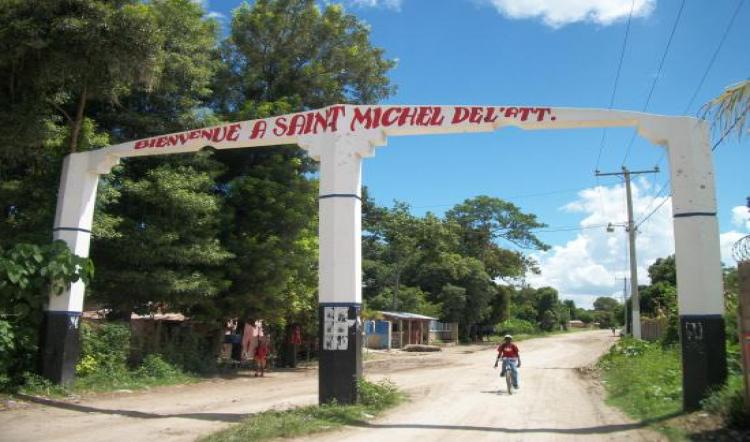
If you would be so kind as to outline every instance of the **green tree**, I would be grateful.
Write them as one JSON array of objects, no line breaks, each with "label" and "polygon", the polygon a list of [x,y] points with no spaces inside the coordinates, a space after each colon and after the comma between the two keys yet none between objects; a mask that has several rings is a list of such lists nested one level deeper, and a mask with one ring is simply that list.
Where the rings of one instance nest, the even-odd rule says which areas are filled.
[{"label": "green tree", "polygon": [[501,248],[499,242],[504,241],[516,247],[526,249],[547,250],[548,246],[541,241],[533,234],[532,230],[546,225],[537,221],[535,215],[523,213],[513,204],[494,197],[478,196],[457,205],[446,213],[446,220],[456,223],[459,227],[462,253],[482,260],[488,273],[492,278],[507,277],[520,277],[530,270],[537,270],[534,262],[520,252]]},{"label": "green tree", "polygon": [[[314,0],[259,0],[250,5],[245,3],[234,11],[229,35],[218,50],[222,66],[214,81],[211,108],[224,119],[249,119],[342,103],[375,103],[389,96],[393,90],[387,75],[394,63],[384,58],[382,50],[372,47],[367,27],[337,6],[331,5],[320,9]],[[228,269],[232,285],[221,297],[224,311],[241,313],[253,317],[262,316],[283,326],[295,313],[289,307],[300,303],[289,299],[303,300],[313,306],[316,292],[317,232],[317,184],[311,177],[316,167],[298,147],[219,152],[216,157],[227,169],[217,181],[225,196],[225,204],[229,214],[221,239],[235,255]],[[312,322],[315,309],[308,308],[297,311],[308,311],[307,322]]]},{"label": "green tree", "polygon": [[148,6],[137,1],[72,0],[63,2],[50,0],[31,2],[11,0],[5,2],[0,17],[1,40],[4,47],[0,60],[2,102],[10,104],[0,114],[0,123],[5,127],[18,127],[23,140],[37,146],[33,131],[58,122],[67,126],[67,150],[72,153],[78,150],[88,104],[93,100],[117,101],[119,97],[134,87],[148,87],[155,78],[161,53],[161,36]]},{"label": "green tree", "polygon": [[593,304],[595,311],[602,311],[611,312],[617,307],[618,303],[614,298],[608,297],[598,297]]},{"label": "green tree", "polygon": [[[128,159],[102,182],[96,213],[92,256],[101,269],[95,282],[93,299],[114,308],[128,317],[131,310],[148,310],[164,304],[170,308],[192,314],[217,314],[214,301],[217,294],[230,285],[223,267],[231,255],[219,240],[223,221],[224,197],[217,191],[216,180],[224,170],[208,151],[195,155]],[[200,110],[211,93],[210,86],[218,66],[215,51],[218,44],[216,21],[207,17],[200,4],[187,0],[155,0],[146,5],[158,30],[160,47],[156,78],[149,89],[134,88],[114,102],[99,100],[92,105],[90,113],[102,129],[120,141],[186,129],[211,122],[212,118]]]},{"label": "green tree", "polygon": [[[93,245],[92,256],[99,265],[100,272],[93,285],[94,299],[122,313],[129,318],[131,311],[150,311],[163,304],[174,310],[191,314],[203,312],[195,308],[208,308],[217,294],[229,286],[223,268],[231,255],[218,240],[224,219],[222,199],[214,191],[214,179],[221,171],[207,153],[196,157],[178,158],[154,168],[147,166],[142,179],[134,180],[124,174],[115,173],[112,183],[118,194],[114,204],[104,204],[99,208],[118,221],[110,235],[100,223],[97,232],[103,231]],[[186,160],[182,166],[175,162],[180,159]],[[137,164],[130,164],[130,175]]]},{"label": "green tree", "polygon": [[658,258],[648,269],[648,274],[652,284],[656,284],[662,282],[675,286],[676,286],[676,274],[675,259],[674,254],[665,258]]},{"label": "green tree", "polygon": [[340,5],[329,5],[321,10],[314,0],[259,0],[251,5],[245,3],[235,10],[232,20],[230,36],[222,46],[221,56],[224,62],[224,68],[217,79],[216,107],[223,115],[250,115],[259,113],[257,109],[266,103],[283,102],[290,103],[293,109],[316,108],[338,103],[375,103],[395,92],[386,74],[396,63],[384,58],[383,50],[373,47],[369,40],[369,28],[352,15],[346,14]]},{"label": "green tree", "polygon": [[570,318],[574,320],[579,319],[577,316],[577,309],[574,301],[572,300],[564,300],[563,303],[569,312]]}]

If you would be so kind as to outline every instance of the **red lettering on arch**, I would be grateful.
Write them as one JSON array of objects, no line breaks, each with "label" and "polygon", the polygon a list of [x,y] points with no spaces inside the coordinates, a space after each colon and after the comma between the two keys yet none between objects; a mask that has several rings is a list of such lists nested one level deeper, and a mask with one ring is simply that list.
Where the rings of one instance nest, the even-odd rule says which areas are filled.
[{"label": "red lettering on arch", "polygon": [[263,138],[265,135],[267,127],[267,123],[263,120],[260,120],[255,122],[251,131],[250,138],[251,139]]},{"label": "red lettering on arch", "polygon": [[273,130],[273,134],[279,137],[283,136],[285,133],[287,129],[287,124],[286,117],[280,116],[282,117],[277,117],[274,122],[275,123],[275,127]]},{"label": "red lettering on arch", "polygon": [[470,112],[466,107],[456,106],[454,109],[454,114],[451,123],[456,124],[461,123],[468,119]]},{"label": "red lettering on arch", "polygon": [[393,113],[399,114],[402,108],[396,107],[391,107],[383,112],[382,121],[381,125],[385,127],[390,126],[394,124],[398,121],[398,116],[392,116]]},{"label": "red lettering on arch", "polygon": [[365,129],[369,129],[373,127],[373,121],[372,108],[367,108],[367,110],[363,112],[360,108],[355,108],[354,112],[350,126],[350,131],[355,132],[356,130],[356,125],[362,125]]}]

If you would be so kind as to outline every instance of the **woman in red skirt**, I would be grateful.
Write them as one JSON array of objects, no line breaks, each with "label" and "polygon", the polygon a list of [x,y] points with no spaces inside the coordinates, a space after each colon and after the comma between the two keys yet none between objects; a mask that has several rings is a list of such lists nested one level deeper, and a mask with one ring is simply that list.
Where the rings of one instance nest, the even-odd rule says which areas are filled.
[{"label": "woman in red skirt", "polygon": [[255,374],[256,378],[259,374],[263,378],[265,369],[267,363],[267,359],[269,352],[269,348],[268,344],[267,337],[261,337],[259,341],[258,345],[255,350],[254,356],[255,362]]}]

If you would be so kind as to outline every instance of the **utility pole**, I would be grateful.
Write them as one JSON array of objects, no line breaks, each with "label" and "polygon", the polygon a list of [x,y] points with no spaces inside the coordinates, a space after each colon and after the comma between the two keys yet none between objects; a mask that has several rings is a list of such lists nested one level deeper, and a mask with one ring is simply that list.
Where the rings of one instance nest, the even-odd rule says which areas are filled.
[{"label": "utility pole", "polygon": [[628,221],[626,229],[629,235],[629,253],[631,278],[632,322],[632,333],[634,338],[641,339],[640,309],[639,302],[636,251],[636,228],[633,217],[631,182],[631,175],[654,173],[659,173],[658,166],[652,170],[630,171],[623,165],[622,172],[602,173],[598,171],[595,172],[596,176],[623,176],[625,181],[626,187],[627,205]]},{"label": "utility pole", "polygon": [[627,333],[627,302],[626,304],[627,296],[627,284],[628,278],[614,278],[617,280],[622,280],[623,282],[623,311],[624,309],[623,316],[623,327],[626,335]]}]

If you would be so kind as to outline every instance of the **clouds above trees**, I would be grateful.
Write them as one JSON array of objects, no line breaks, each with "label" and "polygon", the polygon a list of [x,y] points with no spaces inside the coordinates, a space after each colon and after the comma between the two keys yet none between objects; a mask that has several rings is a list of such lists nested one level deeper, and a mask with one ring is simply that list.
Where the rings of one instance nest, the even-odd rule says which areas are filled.
[{"label": "clouds above trees", "polygon": [[[469,4],[473,3],[482,6],[489,6],[495,8],[499,14],[509,19],[526,19],[539,20],[545,25],[556,29],[574,23],[591,23],[603,26],[607,26],[627,19],[631,11],[634,18],[644,18],[650,16],[656,5],[656,0],[601,0],[571,0],[567,1],[553,0],[464,0]],[[355,7],[384,8],[399,11],[405,0],[346,0],[349,4]]]},{"label": "clouds above trees", "polygon": [[[615,279],[628,275],[627,236],[623,227],[615,227],[615,232],[607,233],[606,226],[609,222],[622,224],[626,222],[625,196],[623,184],[609,187],[599,186],[579,192],[577,199],[563,206],[561,210],[584,215],[580,225],[582,230],[572,239],[562,245],[555,246],[549,251],[534,254],[542,271],[541,275],[528,275],[527,280],[533,287],[552,286],[559,290],[562,299],[574,299],[577,305],[588,306],[599,296],[621,296],[622,283]],[[658,258],[674,254],[674,246],[671,201],[666,201],[638,230],[637,242],[639,283],[645,284],[649,283],[647,269]],[[722,261],[727,265],[735,265],[731,255],[731,248],[735,241],[750,233],[750,214],[745,206],[736,206],[731,212],[718,215],[732,218],[733,229],[722,233],[720,238]],[[634,212],[637,222],[661,203],[666,197],[657,195],[657,191],[644,180],[638,180],[633,183]]]}]

